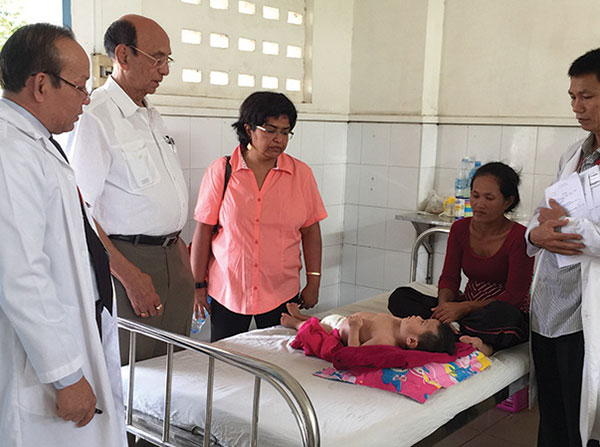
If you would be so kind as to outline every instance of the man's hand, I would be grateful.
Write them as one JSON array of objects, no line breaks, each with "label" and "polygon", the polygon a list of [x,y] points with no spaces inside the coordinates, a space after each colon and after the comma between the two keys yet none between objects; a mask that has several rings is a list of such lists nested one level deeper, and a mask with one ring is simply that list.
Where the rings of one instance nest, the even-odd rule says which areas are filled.
[{"label": "man's hand", "polygon": [[469,313],[469,302],[446,302],[440,304],[432,309],[433,311],[432,318],[436,319],[443,323],[450,323],[458,320]]},{"label": "man's hand", "polygon": [[581,249],[585,248],[584,244],[580,242],[582,238],[581,235],[573,233],[562,233],[555,230],[568,224],[568,219],[559,220],[551,219],[547,219],[537,227],[531,230],[529,234],[530,242],[539,247],[554,253],[565,255],[577,255],[581,253]]},{"label": "man's hand", "polygon": [[317,282],[313,282],[309,281],[303,290],[302,290],[300,298],[301,298],[300,309],[309,309],[314,307],[318,302],[319,290],[319,286]]},{"label": "man's hand", "polygon": [[57,395],[56,412],[57,416],[67,421],[73,421],[78,427],[82,427],[88,424],[93,418],[95,413],[96,397],[91,387],[83,376],[78,382],[63,389],[57,390]]},{"label": "man's hand", "polygon": [[163,309],[160,299],[155,290],[150,276],[136,268],[129,273],[126,278],[121,278],[121,281],[126,290],[128,298],[135,313],[144,318],[151,316],[155,316],[162,315]]},{"label": "man's hand", "polygon": [[550,208],[540,208],[538,218],[538,222],[541,224],[549,220],[560,220],[560,218],[564,216],[568,216],[568,214],[553,198],[549,199],[549,204]]},{"label": "man's hand", "polygon": [[196,316],[201,315],[205,319],[211,312],[209,302],[208,304],[207,289],[205,288],[201,288],[199,289],[195,289],[194,300],[194,313]]}]

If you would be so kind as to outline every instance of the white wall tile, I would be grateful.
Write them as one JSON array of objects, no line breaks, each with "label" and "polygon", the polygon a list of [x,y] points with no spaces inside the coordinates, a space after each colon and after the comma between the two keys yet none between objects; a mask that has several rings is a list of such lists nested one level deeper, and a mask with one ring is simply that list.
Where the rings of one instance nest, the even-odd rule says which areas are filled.
[{"label": "white wall tile", "polygon": [[434,188],[438,195],[444,197],[455,194],[454,184],[457,172],[457,168],[435,168],[435,177]]},{"label": "white wall tile", "polygon": [[323,165],[313,164],[310,167],[312,171],[319,190],[321,196],[323,195],[322,190],[323,192],[323,175],[324,177],[323,169]]},{"label": "white wall tile", "polygon": [[378,206],[383,207],[387,205],[388,189],[388,168],[385,166],[365,166],[364,164],[360,166],[360,181],[358,203],[362,205]]},{"label": "white wall tile", "polygon": [[432,167],[430,168],[418,168],[418,196],[416,197],[417,201],[416,203],[417,209],[420,209],[421,203],[427,199],[432,191],[436,191],[443,199],[445,194],[437,192],[435,187],[436,181],[436,168]]},{"label": "white wall tile", "polygon": [[332,205],[326,207],[328,217],[320,222],[323,246],[330,246],[341,245],[343,236],[344,206],[342,205]]},{"label": "white wall tile", "polygon": [[380,289],[384,289],[384,277],[385,255],[385,250],[358,246],[357,249],[357,258],[356,281],[357,285]]},{"label": "white wall tile", "polygon": [[342,282],[351,283],[355,284],[356,278],[356,272],[357,250],[357,246],[349,244],[343,244],[342,251],[342,259],[341,280]]},{"label": "white wall tile", "polygon": [[190,120],[190,145],[191,149],[190,168],[206,168],[216,159],[221,156],[221,134],[222,120],[219,118],[204,118],[192,117]]},{"label": "white wall tile", "polygon": [[390,147],[390,129],[391,125],[386,123],[364,123],[362,126],[361,153],[361,163],[371,165],[387,165],[389,161]]},{"label": "white wall tile", "polygon": [[560,157],[567,149],[579,139],[585,137],[580,128],[568,127],[539,127],[538,134],[536,154],[535,169],[535,174],[551,175],[555,175],[558,169],[558,165]]},{"label": "white wall tile", "polygon": [[321,312],[329,310],[339,306],[340,292],[340,283],[327,286],[321,286],[320,289],[319,294],[318,311]]},{"label": "white wall tile", "polygon": [[521,200],[521,202],[515,210],[516,216],[531,216],[538,199],[534,202],[533,192],[534,188],[534,174],[521,174],[521,183],[519,187],[519,193]]},{"label": "white wall tile", "polygon": [[353,164],[349,164],[346,166],[345,187],[345,204],[359,204],[360,178],[360,165]]},{"label": "white wall tile", "polygon": [[345,204],[344,207],[343,239],[343,244],[357,244],[358,215],[358,206],[351,204]]},{"label": "white wall tile", "polygon": [[346,155],[348,132],[348,123],[328,122],[324,123],[324,152],[323,159],[324,163],[346,163]]},{"label": "white wall tile", "polygon": [[553,183],[555,179],[555,175],[535,175],[533,185],[533,194],[532,205],[533,211],[539,205],[544,198],[544,190]]},{"label": "white wall tile", "polygon": [[388,197],[387,206],[391,208],[397,208],[411,210],[415,210],[417,206],[418,186],[418,168],[390,167],[389,170]]},{"label": "white wall tile", "polygon": [[405,213],[406,211],[392,209],[388,209],[388,218],[386,219],[385,242],[384,248],[390,250],[410,252],[416,236],[416,232],[413,225],[408,221],[395,219],[395,215]]},{"label": "white wall tile", "polygon": [[344,204],[346,167],[344,164],[328,164],[323,165],[322,198],[326,206],[327,205],[331,205]]},{"label": "white wall tile", "polygon": [[436,164],[438,145],[438,141],[439,129],[437,125],[431,124],[423,124],[421,134],[421,144],[420,159],[417,165],[423,168],[434,168]]},{"label": "white wall tile", "polygon": [[357,233],[358,245],[372,247],[385,248],[386,222],[389,214],[387,209],[374,207],[360,206],[358,210],[358,231]]},{"label": "white wall tile", "polygon": [[190,167],[190,117],[170,116],[163,116],[163,118],[168,134],[174,139],[181,165],[184,170]]},{"label": "white wall tile", "polygon": [[341,306],[351,304],[356,301],[355,294],[356,290],[356,286],[352,283],[353,284],[342,283],[340,286],[340,294],[339,305]]},{"label": "white wall tile", "polygon": [[396,123],[390,125],[390,142],[389,165],[392,166],[419,167],[419,162],[421,150],[421,125],[417,124],[406,124]]},{"label": "white wall tile", "polygon": [[362,124],[358,123],[348,123],[347,144],[347,163],[359,164],[361,161],[360,156],[361,158],[362,131]]},{"label": "white wall tile", "polygon": [[294,135],[292,139],[288,141],[288,144],[286,150],[287,154],[299,159],[303,161],[302,148],[302,136],[303,122],[297,121],[293,131]]},{"label": "white wall tile", "polygon": [[310,165],[317,164],[322,164],[324,159],[324,122],[318,122],[308,121],[302,123],[302,152],[303,160]]},{"label": "white wall tile", "polygon": [[230,155],[239,144],[236,130],[230,126],[238,119],[221,119],[221,155]]},{"label": "white wall tile", "polygon": [[407,284],[409,280],[410,258],[410,254],[408,253],[393,251],[386,251],[385,254],[384,288],[386,290],[394,290],[399,286]]},{"label": "white wall tile", "polygon": [[537,141],[537,127],[527,126],[502,126],[501,143],[500,160],[510,165],[517,170],[523,173],[534,173],[536,147]]},{"label": "white wall tile", "polygon": [[440,125],[438,129],[438,145],[436,166],[439,168],[447,168],[456,170],[460,161],[467,153],[467,144],[468,126],[458,125]]},{"label": "white wall tile", "polygon": [[[490,161],[497,161],[500,157],[501,133],[502,126],[476,125],[468,126],[467,151],[467,155],[480,161],[484,164]],[[460,161],[461,160],[456,160],[456,167]]]},{"label": "white wall tile", "polygon": [[336,246],[324,247],[322,253],[322,272],[321,285],[326,286],[340,283],[341,274],[342,248],[341,244]]}]

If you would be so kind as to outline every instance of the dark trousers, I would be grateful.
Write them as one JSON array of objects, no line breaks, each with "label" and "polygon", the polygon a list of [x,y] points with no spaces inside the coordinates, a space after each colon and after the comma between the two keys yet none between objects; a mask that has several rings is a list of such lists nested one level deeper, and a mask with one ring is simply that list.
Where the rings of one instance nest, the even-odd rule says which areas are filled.
[{"label": "dark trousers", "polygon": [[[538,390],[538,401],[540,417],[538,433],[538,447],[580,447],[582,443],[579,428],[582,375],[584,356],[584,342],[583,331],[555,338],[548,338],[532,332],[531,341],[532,353],[535,369],[535,373]],[[598,446],[598,441],[590,441],[587,446]]]},{"label": "dark trousers", "polygon": [[[494,351],[510,347],[528,340],[529,320],[528,315],[520,311],[510,304],[500,301],[493,301],[481,309],[472,312],[458,321],[460,325],[462,335],[478,337],[486,344],[492,347]],[[430,318],[433,313],[432,308],[438,305],[437,298],[425,295],[409,287],[400,287],[391,294],[388,300],[388,308],[393,315],[403,318],[414,315],[418,315],[425,319]]]},{"label": "dark trousers", "polygon": [[[165,247],[139,244],[135,245],[130,242],[112,239],[113,244],[128,260],[152,278],[153,285],[163,305],[163,315],[143,318],[135,314],[129,300],[125,288],[118,279],[114,278],[118,316],[171,332],[183,335],[189,335],[193,310],[194,296],[194,280],[190,265],[187,248],[181,239],[169,247]],[[136,339],[136,360],[141,360],[166,354],[166,344],[144,336],[138,335]],[[119,329],[119,336],[121,359],[121,365],[128,364],[129,348],[129,332]]]},{"label": "dark trousers", "polygon": [[210,322],[211,320],[211,342],[212,342],[248,331],[253,317],[254,317],[258,330],[280,324],[281,313],[287,313],[286,304],[292,302],[299,303],[299,294],[292,298],[271,311],[262,314],[252,315],[239,314],[231,311],[222,305],[212,296]]}]

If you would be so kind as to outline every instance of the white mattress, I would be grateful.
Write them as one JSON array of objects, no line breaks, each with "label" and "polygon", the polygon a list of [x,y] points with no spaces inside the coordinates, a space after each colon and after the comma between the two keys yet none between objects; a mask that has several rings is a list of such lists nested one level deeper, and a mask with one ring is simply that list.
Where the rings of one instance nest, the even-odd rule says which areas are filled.
[{"label": "white mattress", "polygon": [[[464,382],[438,392],[422,405],[404,396],[381,390],[350,384],[325,380],[311,374],[331,364],[320,359],[304,356],[303,352],[290,349],[289,344],[296,332],[277,325],[273,328],[254,331],[217,342],[219,346],[254,356],[273,363],[287,370],[301,383],[314,405],[318,418],[323,447],[354,446],[410,446],[432,433],[460,412],[491,396],[528,372],[528,350],[525,344],[494,354],[491,367]],[[249,445],[249,431],[254,377],[232,367],[217,362],[215,380],[212,432],[223,446]],[[174,377],[172,398],[173,424],[185,428],[204,425],[205,391],[208,360],[199,354],[188,352],[175,353]],[[259,420],[259,445],[276,447],[301,445],[299,432],[295,420],[284,401],[268,383],[263,382]],[[164,359],[158,358],[138,363],[136,368],[134,408],[156,417],[161,418],[163,409]],[[386,310],[388,293],[336,309],[334,313],[349,314],[359,310],[378,312]],[[123,373],[125,383],[129,375]]]}]

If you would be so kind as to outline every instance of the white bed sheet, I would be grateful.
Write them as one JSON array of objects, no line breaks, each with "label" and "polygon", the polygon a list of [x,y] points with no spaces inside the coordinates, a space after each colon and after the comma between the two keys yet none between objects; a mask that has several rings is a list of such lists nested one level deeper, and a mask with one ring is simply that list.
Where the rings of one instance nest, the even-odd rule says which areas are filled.
[{"label": "white bed sheet", "polygon": [[[331,364],[317,358],[309,357],[288,347],[296,332],[278,325],[277,327],[254,331],[217,342],[219,346],[254,356],[273,363],[287,370],[301,383],[314,405],[318,418],[323,447],[406,446],[410,446],[429,435],[460,412],[491,396],[528,372],[529,368],[528,350],[525,344],[499,352],[491,358],[491,367],[461,383],[436,393],[424,404],[420,404],[402,395],[352,384],[331,381],[316,377],[311,374]],[[236,368],[216,362],[212,432],[223,445],[228,447],[248,445],[254,378]],[[173,390],[171,407],[174,412],[171,423],[184,428],[204,425],[206,375],[208,360],[199,354],[188,352],[175,353]],[[259,419],[259,445],[276,447],[301,445],[299,432],[294,418],[284,401],[271,386],[263,381]],[[162,416],[163,407],[164,359],[158,358],[138,363],[136,368],[134,408],[158,418]],[[389,292],[354,304],[335,309],[335,313],[348,314],[361,310],[376,312],[386,310]],[[128,378],[125,367],[123,376],[125,386]],[[424,292],[432,291],[426,286]]]}]

